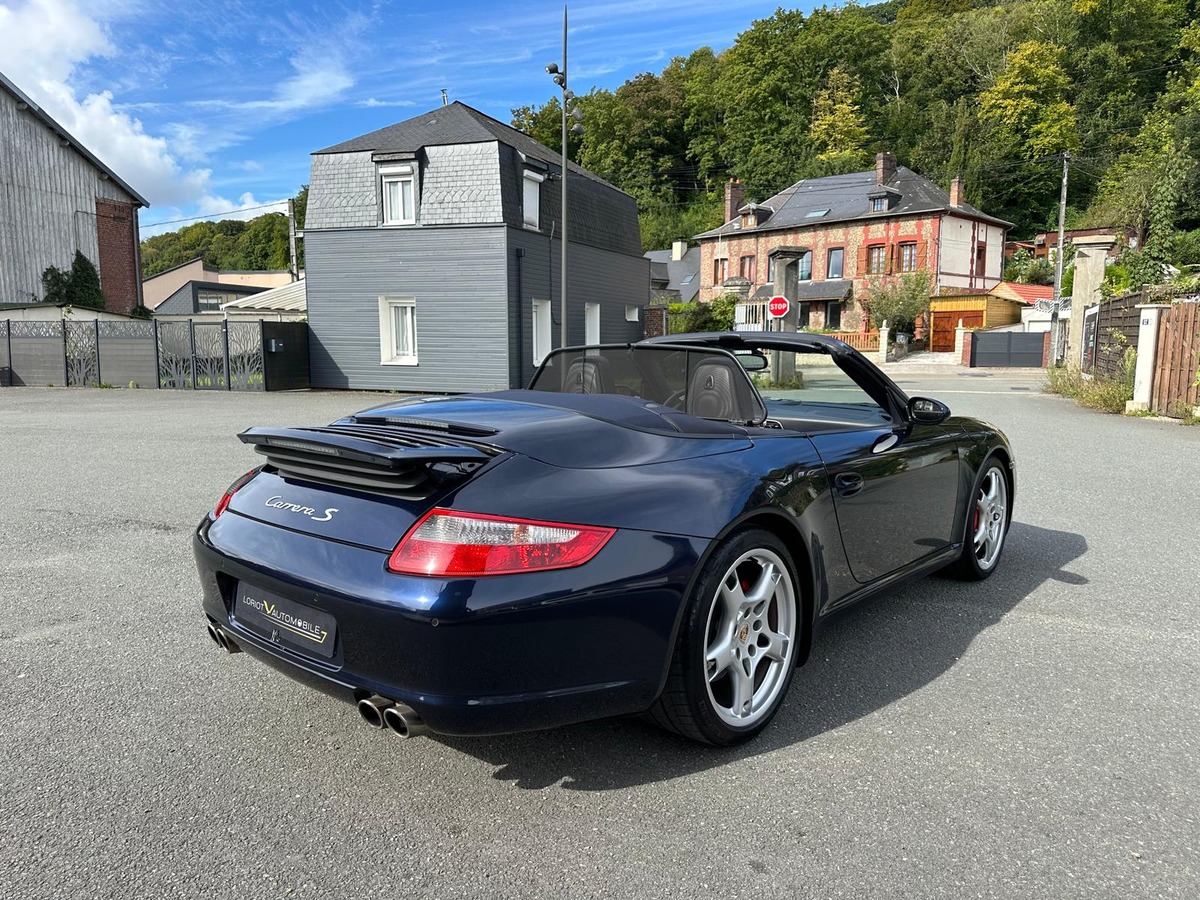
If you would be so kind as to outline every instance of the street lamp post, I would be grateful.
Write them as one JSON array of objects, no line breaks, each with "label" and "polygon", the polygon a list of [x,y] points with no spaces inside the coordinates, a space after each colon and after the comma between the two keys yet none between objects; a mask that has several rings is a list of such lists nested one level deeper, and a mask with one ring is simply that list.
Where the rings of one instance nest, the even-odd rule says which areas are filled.
[{"label": "street lamp post", "polygon": [[[580,135],[584,130],[579,122],[583,112],[577,107],[568,112],[568,103],[576,96],[568,88],[567,67],[568,11],[564,5],[562,67],[555,62],[546,66],[547,73],[551,74],[554,82],[562,89],[561,120],[561,209],[560,336],[560,346],[567,347],[568,339],[568,167],[568,138],[570,134]],[[567,122],[570,117],[574,123]]]}]

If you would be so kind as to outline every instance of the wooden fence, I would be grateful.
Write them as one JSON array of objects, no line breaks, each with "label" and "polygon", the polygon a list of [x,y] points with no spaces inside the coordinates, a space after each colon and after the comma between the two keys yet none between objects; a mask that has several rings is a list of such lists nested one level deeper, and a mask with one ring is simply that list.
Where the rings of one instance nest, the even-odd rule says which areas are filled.
[{"label": "wooden fence", "polygon": [[1159,414],[1180,418],[1189,417],[1200,402],[1200,300],[1175,302],[1169,310],[1164,310],[1159,320],[1157,353],[1151,403],[1152,409]]},{"label": "wooden fence", "polygon": [[1127,349],[1137,350],[1140,324],[1140,314],[1136,305],[1152,302],[1145,292],[1134,292],[1123,296],[1110,298],[1100,303],[1097,315],[1097,326],[1095,332],[1091,372],[1100,376],[1118,380],[1128,378],[1125,360]]},{"label": "wooden fence", "polygon": [[874,352],[879,350],[880,336],[878,332],[863,333],[855,332],[837,332],[828,335],[842,341],[860,352]]}]

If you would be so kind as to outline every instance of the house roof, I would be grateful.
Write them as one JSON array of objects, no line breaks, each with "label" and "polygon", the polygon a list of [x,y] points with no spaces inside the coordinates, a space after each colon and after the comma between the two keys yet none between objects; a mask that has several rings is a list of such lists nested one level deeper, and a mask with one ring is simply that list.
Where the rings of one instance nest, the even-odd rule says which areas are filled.
[{"label": "house roof", "polygon": [[142,207],[149,207],[150,203],[97,157],[4,75],[0,72],[0,87],[6,90],[16,98],[19,103],[25,104],[31,114],[63,140],[67,141],[72,148],[87,160],[106,177],[114,182]]},{"label": "house roof", "polygon": [[[455,101],[432,111],[314,152],[314,155],[359,152],[415,153],[423,147],[497,141],[512,147],[526,156],[550,165],[561,165],[561,154],[546,147],[531,137],[459,101]],[[620,190],[592,173],[568,160],[568,171],[615,190]]]},{"label": "house roof", "polygon": [[[850,294],[852,287],[852,280],[841,279],[824,281],[799,281],[794,292],[795,296],[788,298],[798,302],[808,302],[826,300],[842,300]],[[750,299],[757,301],[767,300],[779,293],[770,282],[756,289]]]},{"label": "house roof", "polygon": [[671,249],[647,251],[643,256],[650,261],[652,286],[660,290],[670,290],[679,292],[681,302],[692,302],[699,292],[700,248],[691,246],[680,260],[675,260]]},{"label": "house roof", "polygon": [[221,310],[239,310],[305,312],[307,308],[307,282],[303,278],[289,284],[252,294],[220,305]]},{"label": "house roof", "polygon": [[[877,184],[874,170],[803,180],[757,205],[773,208],[775,212],[760,224],[741,227],[739,217],[697,236],[699,239],[725,237],[752,231],[769,231],[801,228],[862,219],[884,219],[934,212],[954,213],[1009,228],[1012,223],[987,215],[969,204],[951,206],[948,193],[934,183],[901,165],[883,187]],[[885,212],[870,212],[870,195],[879,196],[882,189],[897,199]]]},{"label": "house roof", "polygon": [[988,292],[994,295],[1006,299],[1018,301],[1028,305],[1033,305],[1039,300],[1048,300],[1053,298],[1054,286],[1026,284],[1014,282],[1002,282]]}]

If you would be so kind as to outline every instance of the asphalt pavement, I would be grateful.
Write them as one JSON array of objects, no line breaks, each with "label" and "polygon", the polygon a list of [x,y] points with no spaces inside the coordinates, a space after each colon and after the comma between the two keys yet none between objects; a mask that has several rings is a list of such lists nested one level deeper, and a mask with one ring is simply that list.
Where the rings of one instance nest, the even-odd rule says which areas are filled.
[{"label": "asphalt pavement", "polygon": [[256,457],[233,434],[250,424],[319,424],[387,397],[347,393],[241,394],[26,388],[0,392],[0,898],[509,898],[627,897],[814,898],[1195,898],[1200,895],[1200,479],[1196,478],[1200,428],[1102,415],[1041,393],[1037,374],[961,372],[923,375],[894,372],[904,387],[1001,426],[1018,456],[1015,519],[999,573],[977,586],[932,577],[842,617],[824,632],[774,724],[752,744],[729,751],[697,747],[631,718],[501,738],[402,740],[364,726],[353,707],[307,690],[246,657],[222,654],[206,636],[189,546],[193,526]]}]

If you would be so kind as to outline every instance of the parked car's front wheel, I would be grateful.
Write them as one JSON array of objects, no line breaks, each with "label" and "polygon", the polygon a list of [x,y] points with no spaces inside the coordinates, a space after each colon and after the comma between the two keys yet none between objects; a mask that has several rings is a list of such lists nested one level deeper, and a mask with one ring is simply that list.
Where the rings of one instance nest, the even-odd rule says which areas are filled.
[{"label": "parked car's front wheel", "polygon": [[963,579],[977,581],[989,577],[996,569],[1006,540],[1010,518],[1009,490],[1007,478],[1000,460],[992,459],[985,467],[978,478],[966,515],[964,544],[962,554],[951,570],[951,574]]},{"label": "parked car's front wheel", "polygon": [[657,723],[693,740],[720,745],[736,744],[753,737],[769,723],[783,700],[794,672],[796,648],[803,627],[797,579],[787,550],[775,535],[759,529],[749,529],[733,534],[706,563],[693,592],[676,645],[667,686],[651,714]]}]

